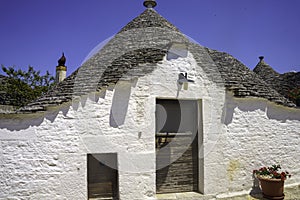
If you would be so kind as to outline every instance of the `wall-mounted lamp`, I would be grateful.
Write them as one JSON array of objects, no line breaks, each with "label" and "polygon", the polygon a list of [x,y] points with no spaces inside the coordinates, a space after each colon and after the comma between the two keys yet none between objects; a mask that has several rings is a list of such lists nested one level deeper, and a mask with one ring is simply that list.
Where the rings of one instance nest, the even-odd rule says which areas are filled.
[{"label": "wall-mounted lamp", "polygon": [[193,83],[196,81],[187,78],[187,73],[185,72],[186,73],[181,73],[179,74],[178,83],[181,84],[185,83],[189,83],[189,82]]}]

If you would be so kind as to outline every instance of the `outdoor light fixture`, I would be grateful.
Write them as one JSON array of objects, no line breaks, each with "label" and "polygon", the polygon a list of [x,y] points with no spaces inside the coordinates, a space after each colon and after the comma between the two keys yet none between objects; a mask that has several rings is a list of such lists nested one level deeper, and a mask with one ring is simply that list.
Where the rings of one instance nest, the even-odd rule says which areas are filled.
[{"label": "outdoor light fixture", "polygon": [[178,82],[181,86],[183,83],[190,83],[188,82],[194,83],[194,80],[188,79],[187,77],[187,73],[186,72],[184,73],[180,73],[179,75]]}]

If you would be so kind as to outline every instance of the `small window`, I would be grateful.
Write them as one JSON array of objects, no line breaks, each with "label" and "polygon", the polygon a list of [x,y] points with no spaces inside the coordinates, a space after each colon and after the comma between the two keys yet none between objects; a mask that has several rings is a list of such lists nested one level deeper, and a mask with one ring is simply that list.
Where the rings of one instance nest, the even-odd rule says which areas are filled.
[{"label": "small window", "polygon": [[88,199],[92,200],[93,199],[105,199],[118,200],[118,179],[117,158],[117,154],[112,153],[110,154],[87,154],[88,176]]}]

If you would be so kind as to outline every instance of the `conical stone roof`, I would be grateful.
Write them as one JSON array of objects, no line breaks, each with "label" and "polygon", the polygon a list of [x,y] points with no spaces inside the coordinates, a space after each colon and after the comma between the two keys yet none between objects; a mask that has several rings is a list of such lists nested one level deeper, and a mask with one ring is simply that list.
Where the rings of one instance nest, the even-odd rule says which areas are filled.
[{"label": "conical stone roof", "polygon": [[259,62],[253,70],[255,73],[262,77],[264,77],[264,80],[270,79],[271,82],[275,77],[279,77],[280,74],[277,72],[269,65],[264,61],[264,57],[261,56],[260,58],[259,56],[260,60]]},{"label": "conical stone roof", "polygon": [[[18,111],[21,113],[30,113],[40,111],[45,111],[49,107],[56,106],[68,102],[77,97],[92,92],[100,91],[122,79],[127,79],[133,77],[140,77],[152,72],[156,68],[156,64],[162,61],[172,43],[182,43],[186,44],[188,49],[193,55],[198,65],[202,67],[208,78],[218,84],[218,85],[234,92],[235,96],[240,97],[248,97],[252,96],[265,98],[273,102],[287,106],[296,106],[260,79],[260,77],[229,54],[220,52],[203,47],[190,41],[173,25],[161,16],[152,8],[148,8],[141,14],[130,22],[123,28],[98,52],[88,60],[70,76],[56,86],[44,96],[29,104]],[[151,65],[143,65],[147,63]]]},{"label": "conical stone roof", "polygon": [[261,58],[259,62],[256,66],[253,71],[257,74],[258,74],[261,79],[267,83],[267,85],[275,90],[280,94],[288,98],[289,96],[289,92],[294,89],[299,88],[300,88],[300,72],[292,72],[281,74],[277,72],[269,65],[262,59]]}]

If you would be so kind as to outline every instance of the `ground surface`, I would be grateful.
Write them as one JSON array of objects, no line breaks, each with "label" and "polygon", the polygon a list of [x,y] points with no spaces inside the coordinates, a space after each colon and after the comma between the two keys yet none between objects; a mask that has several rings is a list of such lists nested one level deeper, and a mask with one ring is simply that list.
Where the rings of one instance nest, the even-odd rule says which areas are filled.
[{"label": "ground surface", "polygon": [[[190,192],[185,192],[187,193],[182,193],[162,194],[157,194],[157,199],[160,200],[266,200],[262,195],[260,192],[255,194],[250,194],[246,192],[236,193],[231,194],[213,195],[203,195],[198,193]],[[300,185],[296,185],[298,186],[286,187],[285,188],[285,196],[284,200],[300,200]]]}]

